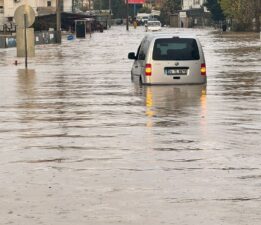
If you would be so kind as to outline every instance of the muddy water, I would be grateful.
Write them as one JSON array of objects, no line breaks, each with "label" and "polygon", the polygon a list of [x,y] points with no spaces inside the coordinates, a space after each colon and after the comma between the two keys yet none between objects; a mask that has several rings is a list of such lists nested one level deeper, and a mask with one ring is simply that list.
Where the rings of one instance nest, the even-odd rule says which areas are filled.
[{"label": "muddy water", "polygon": [[187,225],[195,224],[210,225],[259,225],[261,220],[260,210],[261,206],[261,143],[260,139],[261,121],[261,70],[260,43],[256,34],[229,34],[221,35],[210,30],[188,30],[166,29],[167,32],[184,32],[197,34],[203,43],[208,69],[208,84],[204,86],[155,86],[143,87],[130,81],[130,70],[132,62],[127,59],[127,53],[136,50],[141,39],[145,33],[143,28],[126,32],[124,27],[114,27],[103,33],[97,33],[85,40],[63,41],[62,46],[41,46],[36,49],[37,57],[29,60],[29,70],[24,70],[23,62],[20,58],[18,66],[13,65],[15,59],[15,49],[0,50],[0,220],[0,224],[31,225],[41,224],[50,225],[94,225],[117,224],[128,225],[149,224],[153,225],[164,224]]}]

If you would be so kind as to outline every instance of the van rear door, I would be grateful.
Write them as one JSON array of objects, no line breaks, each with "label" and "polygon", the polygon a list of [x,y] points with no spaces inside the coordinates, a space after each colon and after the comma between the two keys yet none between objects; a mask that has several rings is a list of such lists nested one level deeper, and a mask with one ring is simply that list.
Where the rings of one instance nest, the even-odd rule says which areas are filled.
[{"label": "van rear door", "polygon": [[176,80],[180,80],[187,81],[189,80],[193,81],[196,77],[200,76],[200,72],[201,64],[199,48],[196,39],[192,38],[184,38],[174,37],[172,38],[159,38],[155,40],[153,49],[152,58],[152,75],[151,79],[153,83],[176,83],[175,79]]}]

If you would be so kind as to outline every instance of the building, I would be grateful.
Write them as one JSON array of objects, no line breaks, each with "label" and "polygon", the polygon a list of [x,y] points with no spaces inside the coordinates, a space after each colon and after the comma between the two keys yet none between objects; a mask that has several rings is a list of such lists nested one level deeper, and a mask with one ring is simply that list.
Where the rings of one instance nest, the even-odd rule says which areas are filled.
[{"label": "building", "polygon": [[182,8],[183,10],[196,9],[202,8],[204,3],[207,1],[205,0],[183,0],[182,3]]},{"label": "building", "polygon": [[[56,0],[0,0],[0,24],[2,24],[8,21],[10,22],[13,21],[14,14],[16,9],[21,5],[26,4],[30,5],[34,10],[37,16],[39,15],[43,15],[55,13],[56,9]],[[62,11],[67,12],[72,12],[73,0],[61,0],[62,10]]]},{"label": "building", "polygon": [[210,20],[210,13],[209,13],[204,5],[204,2],[205,4],[206,0],[183,0],[182,3],[182,9],[179,13],[179,26],[182,27],[187,27],[204,26],[209,24]]},{"label": "building", "polygon": [[5,22],[4,15],[4,0],[0,0],[0,25],[4,23]]}]

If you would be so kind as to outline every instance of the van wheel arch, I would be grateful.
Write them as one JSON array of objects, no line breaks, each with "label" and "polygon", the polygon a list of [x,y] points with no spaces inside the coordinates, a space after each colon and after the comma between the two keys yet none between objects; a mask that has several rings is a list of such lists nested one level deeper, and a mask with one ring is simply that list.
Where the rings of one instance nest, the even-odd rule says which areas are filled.
[{"label": "van wheel arch", "polygon": [[140,84],[143,84],[142,77],[143,76],[139,76],[139,80]]}]

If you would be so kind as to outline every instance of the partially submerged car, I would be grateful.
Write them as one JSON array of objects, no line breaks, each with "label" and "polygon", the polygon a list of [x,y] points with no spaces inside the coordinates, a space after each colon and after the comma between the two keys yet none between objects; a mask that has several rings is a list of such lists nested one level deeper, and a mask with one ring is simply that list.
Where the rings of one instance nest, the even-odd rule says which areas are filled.
[{"label": "partially submerged car", "polygon": [[129,53],[128,58],[135,60],[132,67],[131,74],[132,78],[138,77],[142,84],[205,84],[207,79],[206,74],[206,65],[202,47],[198,38],[193,36],[169,34],[151,34],[144,37],[140,45],[136,54],[133,52]]}]

